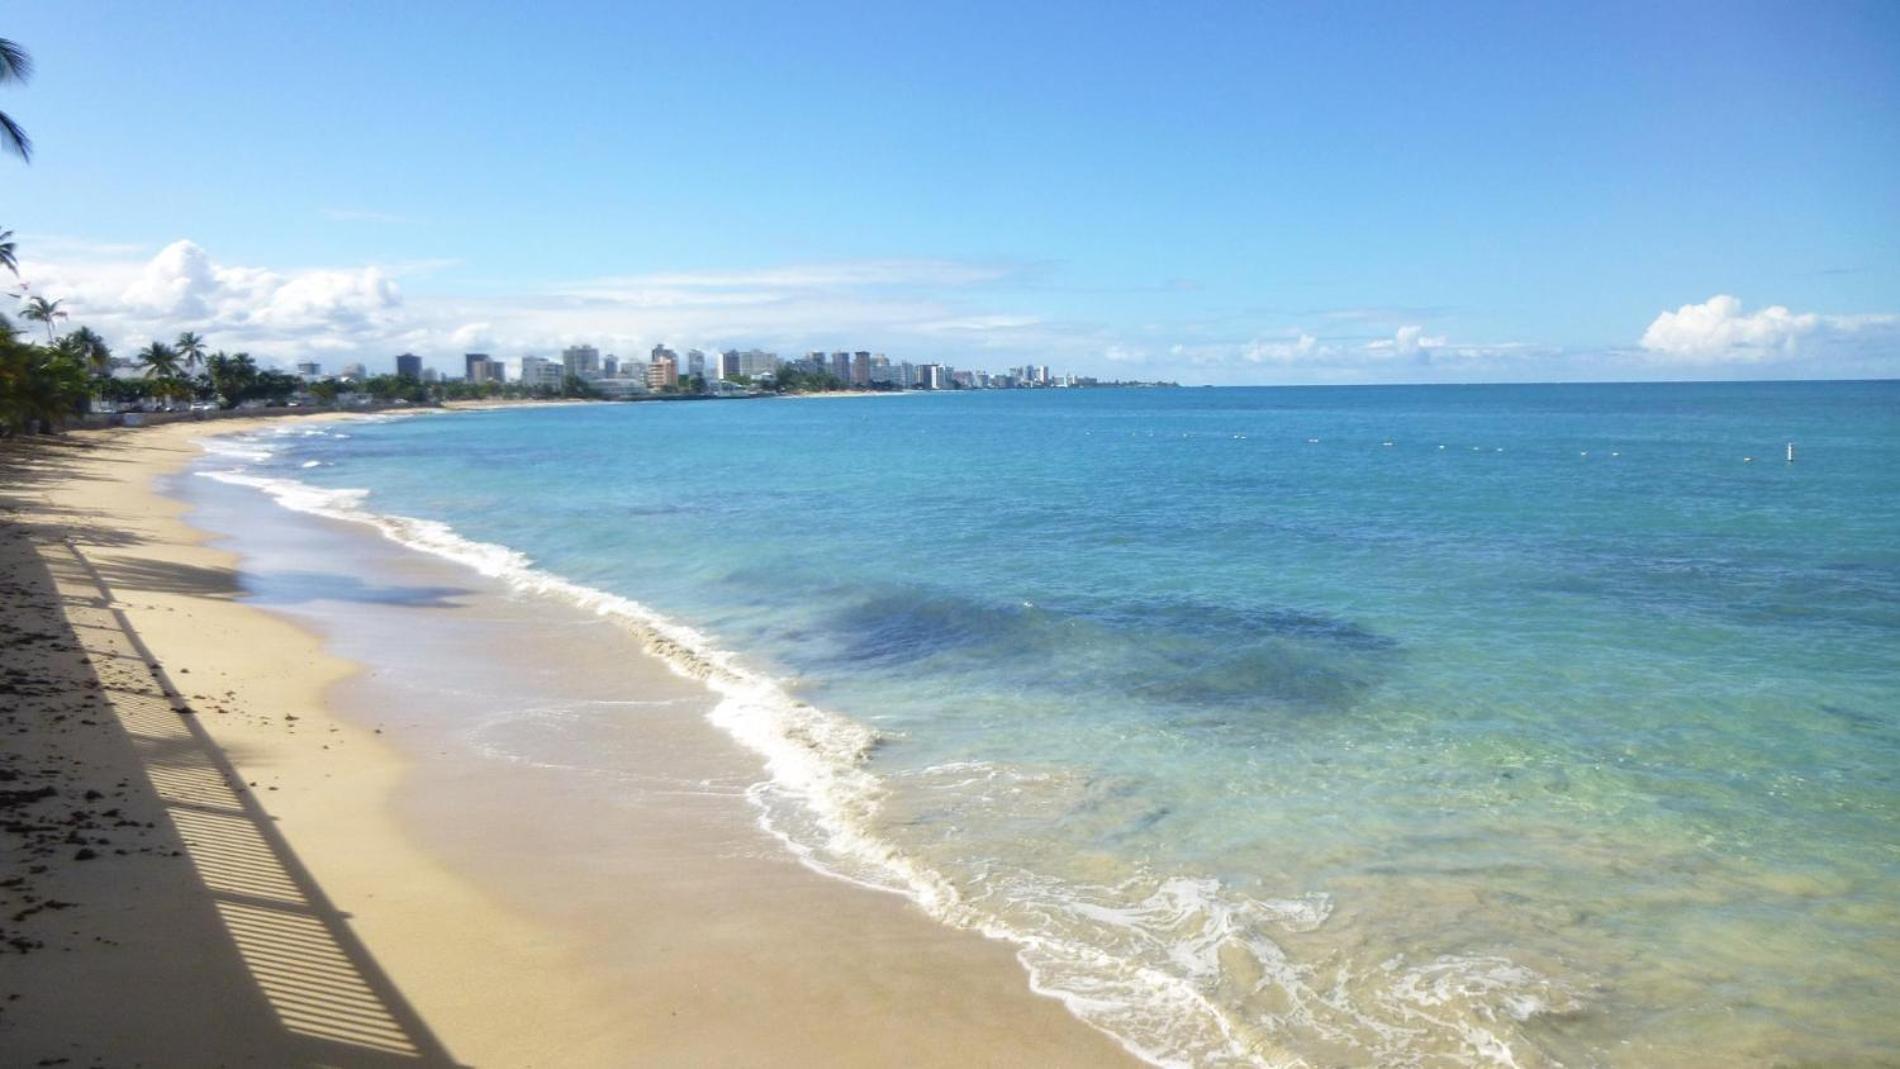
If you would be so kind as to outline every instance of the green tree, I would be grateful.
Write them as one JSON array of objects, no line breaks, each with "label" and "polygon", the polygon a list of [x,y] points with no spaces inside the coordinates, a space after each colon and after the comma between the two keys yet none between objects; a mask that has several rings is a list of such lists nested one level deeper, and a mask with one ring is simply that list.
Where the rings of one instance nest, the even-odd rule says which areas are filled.
[{"label": "green tree", "polygon": [[26,343],[8,333],[0,336],[0,434],[13,435],[37,429],[42,433],[49,433],[68,418],[82,411],[90,393],[90,384],[83,362],[58,349]]},{"label": "green tree", "polygon": [[221,408],[229,409],[250,398],[258,376],[258,368],[248,353],[227,354],[220,350],[210,355],[206,362],[206,376],[214,393],[219,397]]},{"label": "green tree", "polygon": [[180,368],[178,355],[171,347],[162,342],[154,341],[136,354],[145,376],[152,379],[174,378],[179,376]]},{"label": "green tree", "polygon": [[4,267],[18,279],[18,271],[16,253],[16,245],[13,233],[10,229],[0,228],[0,267]]},{"label": "green tree", "polygon": [[67,318],[67,314],[61,307],[63,299],[50,300],[43,296],[34,295],[25,297],[25,304],[20,314],[22,318],[28,321],[43,323],[47,329],[49,345],[55,341],[54,320]]},{"label": "green tree", "polygon": [[[33,67],[30,56],[21,46],[10,40],[0,38],[0,83],[15,82],[23,83],[30,78]],[[32,143],[22,128],[8,115],[0,112],[0,148],[18,155],[24,160],[31,161]]]},{"label": "green tree", "polygon": [[180,333],[172,346],[181,360],[183,370],[188,374],[195,372],[204,362],[206,351],[204,340],[200,335],[189,331]]},{"label": "green tree", "polygon": [[59,347],[79,359],[94,376],[103,376],[110,370],[111,352],[105,340],[89,327],[80,326],[59,341]]}]

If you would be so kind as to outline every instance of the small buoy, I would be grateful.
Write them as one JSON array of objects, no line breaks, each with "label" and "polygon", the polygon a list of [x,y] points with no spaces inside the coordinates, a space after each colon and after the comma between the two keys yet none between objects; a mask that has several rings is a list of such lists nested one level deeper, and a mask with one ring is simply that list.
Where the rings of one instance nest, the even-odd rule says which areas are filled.
[{"label": "small buoy", "polygon": [[1743,463],[1750,463],[1754,462],[1755,458],[1751,456],[1749,457],[1745,457]]},{"label": "small buoy", "polygon": [[1443,450],[1447,448],[1447,445],[1441,444],[1436,447],[1440,450]]},{"label": "small buoy", "polygon": [[1793,442],[1788,442],[1786,449],[1786,461],[1792,464],[1795,460],[1795,450]]},{"label": "small buoy", "polygon": [[1309,438],[1306,440],[1308,444],[1318,444],[1321,439],[1315,438]]},{"label": "small buoy", "polygon": [[1620,452],[1613,451],[1611,454],[1612,458],[1620,457]]},{"label": "small buoy", "polygon": [[1589,455],[1588,451],[1580,451],[1580,457],[1586,457]]},{"label": "small buoy", "polygon": [[1394,442],[1390,440],[1386,440],[1381,444],[1385,447],[1392,447],[1394,444]]}]

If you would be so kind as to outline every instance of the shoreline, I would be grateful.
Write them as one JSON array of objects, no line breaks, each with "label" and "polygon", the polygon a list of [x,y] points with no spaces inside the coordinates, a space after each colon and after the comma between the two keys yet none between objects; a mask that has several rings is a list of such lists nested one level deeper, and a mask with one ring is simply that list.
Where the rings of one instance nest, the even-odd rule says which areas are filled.
[{"label": "shoreline", "polygon": [[[53,701],[96,690],[90,735],[48,743],[103,783],[126,821],[145,824],[154,849],[79,862],[53,852],[27,883],[2,889],[6,905],[58,902],[59,935],[39,916],[9,927],[46,946],[0,960],[0,995],[21,994],[0,1014],[0,1050],[41,1057],[296,1063],[316,1059],[312,1043],[444,1064],[621,1064],[633,1060],[770,1059],[789,1035],[821,1063],[887,1062],[900,1035],[915,1042],[906,1059],[1089,1064],[1133,1060],[1113,1041],[1032,992],[1008,947],[938,925],[903,903],[809,872],[784,855],[736,873],[692,856],[712,809],[763,841],[739,798],[697,799],[686,815],[649,805],[604,822],[624,836],[643,829],[669,847],[664,863],[608,865],[620,841],[597,837],[587,866],[539,818],[563,805],[561,776],[515,781],[544,795],[522,798],[488,789],[496,770],[415,748],[442,741],[369,727],[389,696],[366,665],[337,656],[322,626],[248,603],[242,558],[185,521],[189,506],[150,487],[202,455],[189,439],[252,429],[267,421],[229,420],[74,434],[68,442],[8,449],[7,576],[41,581],[40,625],[64,625],[77,656],[31,663]],[[143,709],[128,711],[106,674],[129,661],[98,644],[114,631],[151,653]],[[685,968],[632,959],[694,923],[728,938]],[[698,760],[734,762],[738,750],[698,717],[667,727]],[[254,833],[208,837],[196,809],[208,797],[247,817]],[[709,885],[736,878],[770,880],[787,903],[730,883],[718,918],[699,908]],[[237,1008],[212,1039],[185,1010],[204,998]],[[55,997],[76,968],[119,999]],[[181,772],[152,754],[191,751],[198,782],[180,797]],[[831,931],[785,932],[795,911],[832,915]],[[626,913],[627,878],[648,881],[646,915]],[[553,865],[523,883],[519,857],[536,849]],[[36,809],[67,805],[78,784],[60,781]],[[94,580],[88,612],[113,614],[116,628],[82,618],[77,600]],[[343,977],[310,1006],[312,975]],[[292,938],[275,912],[289,903],[300,911]],[[689,976],[696,986],[652,995],[651,986]],[[465,815],[486,799],[489,824],[475,830]],[[843,941],[862,962],[844,962],[821,941]],[[169,694],[177,708],[150,709],[151,694]],[[783,971],[747,970],[748,952]],[[351,413],[298,413],[313,420],[351,419]]]}]

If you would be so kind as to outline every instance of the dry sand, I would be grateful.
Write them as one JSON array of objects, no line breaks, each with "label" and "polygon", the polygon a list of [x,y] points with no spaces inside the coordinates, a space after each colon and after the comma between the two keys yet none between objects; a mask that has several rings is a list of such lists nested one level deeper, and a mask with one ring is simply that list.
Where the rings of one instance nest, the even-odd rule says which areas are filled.
[{"label": "dry sand", "polygon": [[[190,439],[249,427],[235,421],[70,435],[58,442],[0,444],[0,942],[0,1065],[1100,1065],[1132,1062],[1116,1044],[1029,990],[1007,946],[939,927],[901,900],[824,878],[791,864],[758,830],[732,791],[632,793],[611,806],[555,768],[497,768],[446,748],[428,710],[450,700],[412,679],[403,691],[330,654],[319,632],[241,601],[236,560],[181,520],[184,507],[151,487],[199,455]],[[651,694],[676,712],[628,727],[612,744],[674,778],[732,785],[757,775],[757,766],[696,717],[704,697],[627,642],[614,652],[613,694]],[[537,629],[601,625],[473,585],[440,617],[442,657],[470,656],[484,644],[541,644],[550,659],[573,644],[534,638]],[[578,665],[548,674],[584,701],[609,678]],[[440,579],[446,563],[397,562]]]}]

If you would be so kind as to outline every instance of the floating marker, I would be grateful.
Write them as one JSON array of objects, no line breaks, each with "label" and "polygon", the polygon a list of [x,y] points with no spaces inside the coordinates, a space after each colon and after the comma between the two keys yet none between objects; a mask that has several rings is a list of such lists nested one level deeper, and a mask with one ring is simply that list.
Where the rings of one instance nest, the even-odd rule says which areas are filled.
[{"label": "floating marker", "polygon": [[1792,464],[1795,460],[1795,447],[1793,442],[1788,442],[1786,448],[1786,461]]},{"label": "floating marker", "polygon": [[1306,440],[1308,444],[1318,444],[1321,439],[1315,438],[1310,438]]},{"label": "floating marker", "polygon": [[1612,458],[1620,457],[1620,452],[1613,451],[1611,454]]},{"label": "floating marker", "polygon": [[1750,463],[1754,462],[1755,458],[1751,456],[1749,457],[1745,457],[1743,463]]},{"label": "floating marker", "polygon": [[1391,447],[1395,444],[1392,440],[1387,440],[1382,443],[1383,446],[1387,447]]},{"label": "floating marker", "polygon": [[1447,445],[1441,444],[1436,447],[1440,450],[1443,450],[1447,448]]}]

